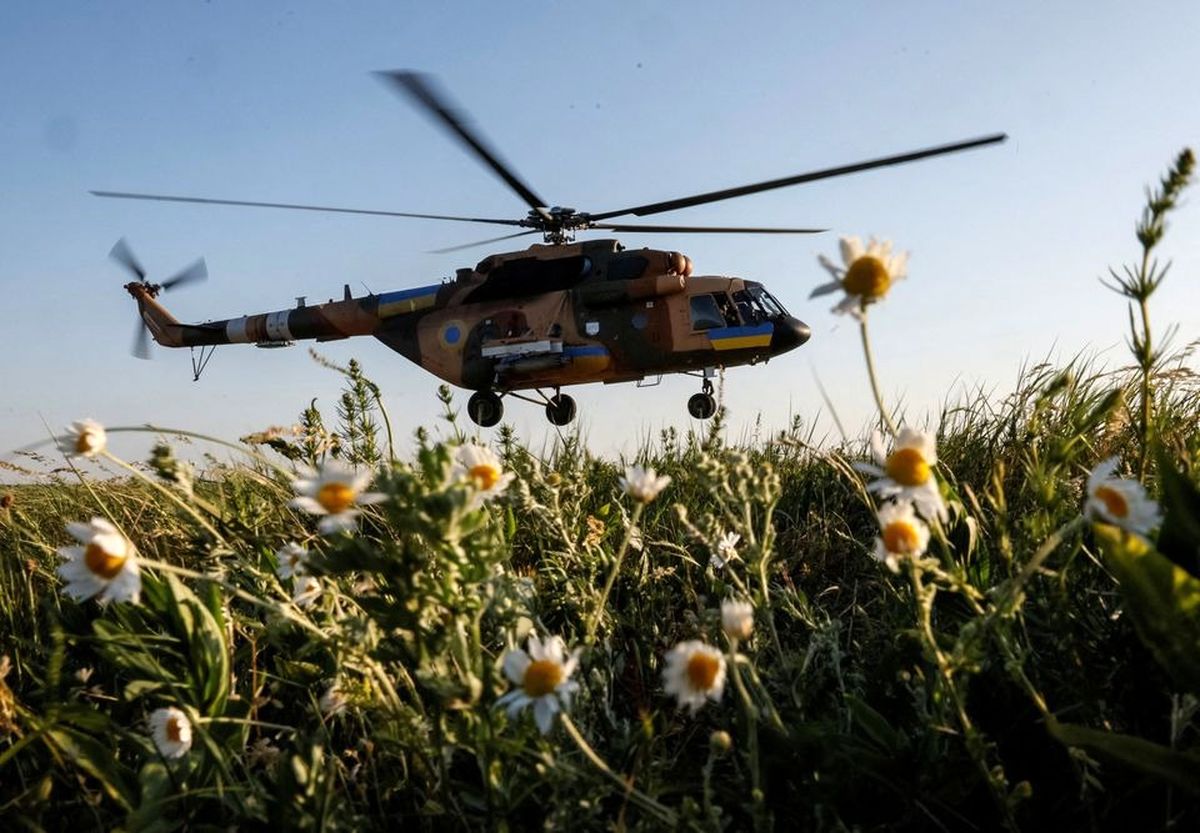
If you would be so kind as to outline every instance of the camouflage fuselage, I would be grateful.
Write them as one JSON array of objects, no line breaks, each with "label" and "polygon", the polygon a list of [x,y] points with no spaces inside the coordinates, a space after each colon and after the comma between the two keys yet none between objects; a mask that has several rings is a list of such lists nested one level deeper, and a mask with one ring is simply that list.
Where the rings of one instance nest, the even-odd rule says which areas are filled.
[{"label": "camouflage fuselage", "polygon": [[138,283],[128,285],[155,340],[169,347],[242,343],[277,345],[302,339],[329,340],[369,334],[445,381],[467,389],[504,391],[640,379],[646,376],[760,362],[803,343],[809,336],[807,327],[787,314],[758,284],[731,277],[692,277],[690,260],[679,253],[646,249],[626,251],[613,239],[561,245],[535,245],[522,252],[495,255],[439,284],[380,294],[344,300],[201,324],[180,324]]}]

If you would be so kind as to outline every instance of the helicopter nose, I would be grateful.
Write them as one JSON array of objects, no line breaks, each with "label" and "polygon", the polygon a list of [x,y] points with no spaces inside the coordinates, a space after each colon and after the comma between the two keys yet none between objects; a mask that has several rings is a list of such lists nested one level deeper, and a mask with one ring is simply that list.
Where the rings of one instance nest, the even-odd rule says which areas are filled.
[{"label": "helicopter nose", "polygon": [[811,329],[803,322],[791,316],[782,316],[773,322],[774,326],[771,344],[772,353],[776,354],[788,351],[806,343],[811,338]]}]

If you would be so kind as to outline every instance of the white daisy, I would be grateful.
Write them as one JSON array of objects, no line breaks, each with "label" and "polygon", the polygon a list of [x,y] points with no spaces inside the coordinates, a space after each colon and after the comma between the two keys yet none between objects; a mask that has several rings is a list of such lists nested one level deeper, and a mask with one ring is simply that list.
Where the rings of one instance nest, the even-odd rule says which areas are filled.
[{"label": "white daisy", "polygon": [[192,727],[185,713],[174,707],[159,708],[150,715],[149,722],[153,741],[160,754],[165,758],[176,759],[185,755],[192,747]]},{"label": "white daisy", "polygon": [[740,534],[733,532],[726,532],[718,542],[715,553],[710,556],[710,564],[715,568],[720,569],[738,557],[736,547],[741,539]]},{"label": "white daisy", "polygon": [[876,547],[873,554],[876,559],[884,563],[894,573],[899,572],[899,561],[903,558],[917,558],[924,554],[928,546],[930,535],[929,527],[917,517],[911,503],[904,501],[884,505],[879,511],[877,517],[882,534],[876,539]]},{"label": "white daisy", "polygon": [[468,481],[475,488],[475,493],[469,505],[470,509],[477,509],[490,500],[502,495],[516,476],[512,473],[505,473],[498,457],[490,448],[472,443],[468,443],[461,446],[456,452],[454,469],[452,473],[456,479]]},{"label": "white daisy", "polygon": [[631,466],[626,469],[625,476],[620,479],[620,484],[625,493],[640,503],[647,504],[653,501],[658,495],[672,481],[668,475],[658,476],[653,468],[644,469],[639,466]]},{"label": "white daisy", "polygon": [[291,501],[289,505],[322,517],[318,524],[318,530],[325,534],[354,529],[358,510],[354,507],[378,503],[386,499],[386,495],[376,492],[364,493],[372,477],[371,471],[359,471],[333,460],[324,463],[319,470],[301,469],[300,476],[292,484],[298,496]]},{"label": "white daisy", "polygon": [[722,627],[727,637],[731,640],[745,641],[752,635],[754,624],[754,608],[749,602],[730,599],[725,599],[721,605],[721,615]]},{"label": "white daisy", "polygon": [[1118,458],[1114,456],[1100,463],[1089,476],[1087,487],[1087,500],[1085,512],[1089,518],[1114,524],[1132,532],[1147,535],[1160,524],[1161,516],[1158,504],[1147,497],[1144,488],[1137,481],[1112,477],[1119,464]]},{"label": "white daisy", "polygon": [[900,429],[890,454],[885,452],[881,434],[877,431],[872,435],[871,448],[877,465],[862,463],[853,464],[856,470],[877,477],[866,487],[884,498],[894,497],[900,501],[911,501],[924,517],[946,521],[947,510],[933,472],[937,459],[934,435],[905,427]]},{"label": "white daisy", "polygon": [[140,574],[135,550],[131,542],[104,518],[94,518],[87,524],[73,522],[66,525],[67,530],[82,546],[59,547],[58,554],[67,561],[57,568],[58,575],[66,582],[64,591],[80,601],[97,595],[101,605],[110,601],[138,601],[141,587]]},{"label": "white daisy", "polygon": [[307,564],[309,553],[307,549],[293,542],[290,542],[275,552],[277,560],[276,574],[282,579],[291,578],[307,574]]},{"label": "white daisy", "polygon": [[293,579],[293,596],[292,600],[299,608],[309,608],[315,603],[322,593],[321,583],[316,578],[307,575],[299,575]]},{"label": "white daisy", "polygon": [[718,702],[722,699],[726,677],[726,661],[721,651],[701,641],[693,640],[679,643],[666,655],[666,665],[663,671],[664,690],[668,694],[676,697],[680,708],[687,706],[693,715],[704,704],[706,698]]},{"label": "white daisy", "polygon": [[520,648],[509,650],[502,659],[505,675],[516,686],[497,701],[497,706],[507,706],[508,715],[513,716],[529,705],[533,705],[535,722],[542,734],[547,734],[552,727],[555,716],[560,709],[569,708],[571,696],[578,690],[578,683],[569,678],[578,665],[579,648],[567,655],[563,639],[557,636],[549,637],[544,643],[533,633],[528,638],[528,653]]},{"label": "white daisy", "polygon": [[68,433],[61,437],[55,438],[59,451],[68,456],[95,457],[106,449],[107,437],[104,427],[96,421],[91,419],[85,419],[75,422],[67,428]]},{"label": "white daisy", "polygon": [[326,690],[319,699],[318,704],[322,714],[328,717],[338,714],[345,709],[348,703],[348,699],[341,690],[337,681],[334,681]]},{"label": "white daisy", "polygon": [[872,237],[865,248],[857,237],[843,237],[839,240],[843,266],[839,267],[824,255],[819,255],[819,262],[835,278],[832,282],[819,286],[810,293],[810,299],[841,290],[847,294],[831,311],[839,314],[849,313],[860,320],[865,313],[866,306],[883,298],[894,282],[906,276],[908,252],[893,253],[891,241],[878,241]]}]

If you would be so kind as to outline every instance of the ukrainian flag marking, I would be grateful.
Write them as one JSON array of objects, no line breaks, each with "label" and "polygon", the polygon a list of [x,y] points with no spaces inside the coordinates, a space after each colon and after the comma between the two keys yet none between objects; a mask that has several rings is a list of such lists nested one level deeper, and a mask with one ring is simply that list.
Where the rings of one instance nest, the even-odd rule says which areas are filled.
[{"label": "ukrainian flag marking", "polygon": [[768,322],[752,326],[730,327],[709,330],[708,334],[713,348],[719,351],[763,347],[769,346],[773,332],[773,324]]},{"label": "ukrainian flag marking", "polygon": [[380,319],[428,308],[434,305],[440,284],[406,290],[384,293],[379,296],[378,314]]}]

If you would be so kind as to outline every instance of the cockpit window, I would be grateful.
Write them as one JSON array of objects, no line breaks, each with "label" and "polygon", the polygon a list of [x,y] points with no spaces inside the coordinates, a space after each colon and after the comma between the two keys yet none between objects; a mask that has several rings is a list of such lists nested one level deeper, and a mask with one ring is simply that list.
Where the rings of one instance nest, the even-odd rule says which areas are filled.
[{"label": "cockpit window", "polygon": [[762,307],[766,311],[767,316],[771,317],[787,315],[786,311],[778,301],[761,287],[757,286],[749,288],[749,292],[752,296]]},{"label": "cockpit window", "polygon": [[704,330],[722,327],[726,326],[726,320],[714,296],[710,294],[694,295],[690,300],[690,306],[691,318],[694,330]]}]

